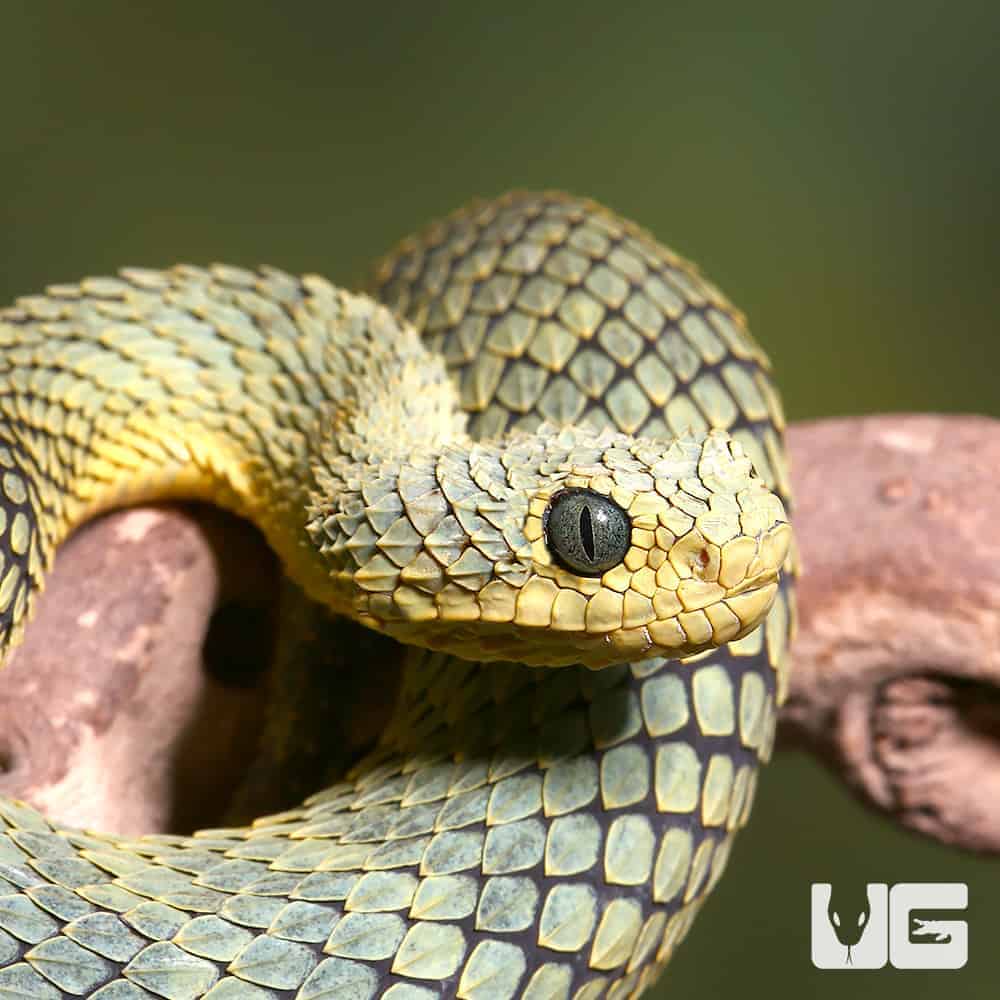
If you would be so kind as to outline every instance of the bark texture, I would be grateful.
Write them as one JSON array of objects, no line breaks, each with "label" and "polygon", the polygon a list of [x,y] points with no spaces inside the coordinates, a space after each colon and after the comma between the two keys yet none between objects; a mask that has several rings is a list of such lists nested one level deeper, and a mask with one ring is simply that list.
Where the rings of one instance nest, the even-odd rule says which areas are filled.
[{"label": "bark texture", "polygon": [[782,716],[782,737],[817,750],[866,800],[901,823],[944,842],[979,850],[1000,851],[1000,422],[986,418],[915,415],[831,420],[792,427],[790,440],[797,505],[794,518],[804,566],[799,595],[801,626],[795,645],[792,691]]}]

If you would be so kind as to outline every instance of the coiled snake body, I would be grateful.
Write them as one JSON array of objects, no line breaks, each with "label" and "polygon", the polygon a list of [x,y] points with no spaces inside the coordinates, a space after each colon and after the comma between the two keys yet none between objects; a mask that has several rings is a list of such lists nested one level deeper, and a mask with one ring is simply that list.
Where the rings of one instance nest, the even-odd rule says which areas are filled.
[{"label": "coiled snake body", "polygon": [[406,644],[396,713],[377,746],[346,778],[291,810],[239,828],[133,839],[63,828],[21,803],[0,800],[0,997],[183,998],[584,998],[636,996],[657,976],[725,866],[733,834],[748,817],[759,762],[768,758],[784,683],[792,607],[790,542],[780,406],[765,357],[722,294],[646,233],[595,204],[561,195],[518,194],[472,206],[403,244],[377,270],[374,293],[398,314],[316,278],[224,267],[139,271],[49,289],[0,313],[0,648],[15,644],[58,542],[83,519],[114,505],[170,496],[206,498],[253,518],[308,596]]}]

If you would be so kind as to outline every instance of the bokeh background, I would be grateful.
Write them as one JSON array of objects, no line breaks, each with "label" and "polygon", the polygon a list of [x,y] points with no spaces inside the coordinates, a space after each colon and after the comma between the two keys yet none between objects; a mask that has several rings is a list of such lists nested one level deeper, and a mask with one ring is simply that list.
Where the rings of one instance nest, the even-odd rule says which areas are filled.
[{"label": "bokeh background", "polygon": [[[563,3],[243,3],[178,0],[157,6],[122,2],[6,4],[0,10],[0,300],[120,265],[221,260],[322,272],[346,284],[357,284],[368,262],[404,233],[470,198],[518,186],[555,186],[595,197],[638,220],[699,264],[745,311],[774,358],[791,419],[894,410],[1000,412],[998,185],[1000,168],[998,4],[890,0],[880,3]],[[892,828],[861,809],[834,779],[806,757],[784,754],[771,767],[729,872],[665,976],[657,996],[980,997],[997,991],[1000,862],[953,852]],[[968,881],[971,960],[961,973],[816,972],[808,960],[809,883],[851,877],[876,881]]]}]

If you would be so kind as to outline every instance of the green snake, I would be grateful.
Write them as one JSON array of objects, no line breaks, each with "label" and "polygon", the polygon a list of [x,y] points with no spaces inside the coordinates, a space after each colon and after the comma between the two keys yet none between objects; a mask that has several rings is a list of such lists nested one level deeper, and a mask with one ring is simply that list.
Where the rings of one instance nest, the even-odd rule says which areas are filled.
[{"label": "green snake", "polygon": [[301,590],[339,615],[399,641],[403,668],[393,716],[377,744],[346,776],[297,807],[244,827],[134,838],[64,828],[19,801],[0,801],[0,998],[316,1000],[635,997],[657,978],[726,865],[734,832],[745,823],[786,686],[794,572],[781,408],[766,358],[737,312],[714,286],[646,232],[592,202],[557,194],[518,193],[468,207],[403,243],[377,267],[369,296],[346,293],[319,277],[223,266],[143,270],[47,288],[0,313],[0,650],[16,645],[58,545],[83,520],[120,505],[170,497],[205,499],[255,521]]}]

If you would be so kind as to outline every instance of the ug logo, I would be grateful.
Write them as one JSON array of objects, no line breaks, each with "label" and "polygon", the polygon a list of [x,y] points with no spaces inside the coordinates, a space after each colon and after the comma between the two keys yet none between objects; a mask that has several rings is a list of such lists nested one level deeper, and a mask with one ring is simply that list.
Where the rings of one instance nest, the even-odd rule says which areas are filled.
[{"label": "ug logo", "polygon": [[816,968],[844,970],[884,968],[887,963],[898,969],[959,969],[966,964],[968,956],[968,926],[966,921],[952,918],[952,912],[966,910],[969,891],[964,883],[898,883],[890,887],[884,883],[848,886],[816,883],[811,886],[811,957]]}]

